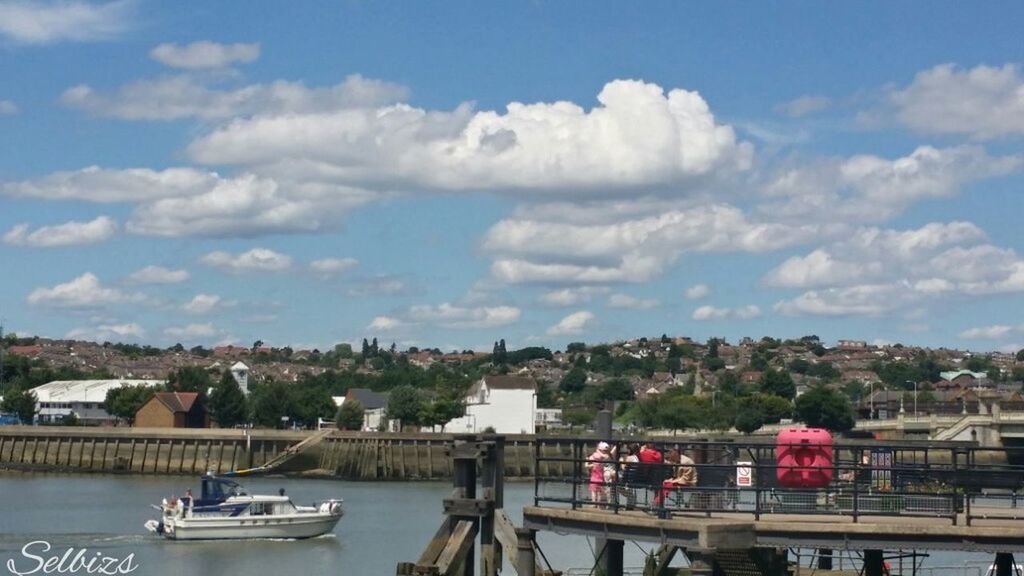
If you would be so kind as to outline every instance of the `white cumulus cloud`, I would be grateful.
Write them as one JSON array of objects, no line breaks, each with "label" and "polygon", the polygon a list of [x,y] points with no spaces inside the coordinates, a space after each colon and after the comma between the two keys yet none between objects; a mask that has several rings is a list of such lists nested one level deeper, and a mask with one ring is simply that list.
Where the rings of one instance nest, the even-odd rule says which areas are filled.
[{"label": "white cumulus cloud", "polygon": [[598,96],[599,106],[587,110],[571,102],[524,104],[511,102],[503,113],[460,108],[453,112],[434,112],[402,105],[311,114],[266,115],[232,122],[195,141],[188,150],[192,159],[211,164],[268,165],[309,172],[391,188],[398,184],[444,190],[560,190],[573,195],[587,193],[605,195],[611,191],[670,183],[716,172],[744,169],[749,165],[752,151],[748,144],[738,142],[731,127],[717,123],[706,102],[695,92],[676,89],[666,93],[657,85],[636,81],[616,80],[607,84]]},{"label": "white cumulus cloud", "polygon": [[786,224],[752,221],[739,209],[730,205],[712,204],[685,209],[663,209],[651,215],[630,214],[622,221],[615,213],[610,221],[566,221],[565,211],[552,210],[545,216],[539,208],[528,218],[513,218],[500,221],[489,229],[483,240],[483,249],[495,256],[491,271],[495,279],[512,284],[594,284],[646,282],[660,275],[682,254],[688,252],[767,252],[800,243],[819,236],[821,227],[812,223]]},{"label": "white cumulus cloud", "polygon": [[120,0],[102,3],[96,3],[77,0],[6,0],[0,3],[0,36],[19,44],[50,44],[65,41],[80,42],[112,39],[120,35],[130,28],[135,5],[133,0]]},{"label": "white cumulus cloud", "polygon": [[608,306],[612,308],[616,308],[640,310],[655,308],[659,305],[659,301],[655,299],[643,299],[625,294],[617,293],[611,295],[608,300]]},{"label": "white cumulus cloud", "polygon": [[159,266],[151,265],[135,271],[128,275],[128,281],[139,284],[174,284],[187,281],[190,277],[189,271],[180,269],[174,270]]},{"label": "white cumulus cloud", "polygon": [[826,109],[831,105],[831,101],[828,97],[817,95],[805,95],[777,106],[776,110],[781,113],[789,116],[795,118],[822,111]]},{"label": "white cumulus cloud", "polygon": [[326,277],[335,275],[350,269],[358,265],[358,261],[353,258],[326,258],[312,261],[310,264],[310,269],[317,274]]},{"label": "white cumulus cloud", "polygon": [[179,339],[191,340],[203,338],[211,338],[217,335],[217,331],[211,323],[193,323],[185,326],[175,326],[169,327],[164,330],[164,334],[169,337]]},{"label": "white cumulus cloud", "polygon": [[182,306],[182,310],[188,314],[199,315],[207,314],[215,310],[234,306],[236,302],[232,300],[224,300],[221,296],[213,294],[198,294]]},{"label": "white cumulus cloud", "polygon": [[390,332],[405,327],[406,323],[397,318],[385,316],[376,316],[367,327],[367,330],[385,332]]},{"label": "white cumulus cloud", "polygon": [[8,100],[0,100],[0,116],[17,114],[19,110],[18,106],[12,101]]},{"label": "white cumulus cloud", "polygon": [[763,188],[765,202],[759,207],[764,214],[778,220],[803,221],[809,220],[852,223],[886,220],[898,215],[914,202],[922,199],[951,197],[959,193],[963,187],[976,181],[1008,175],[1024,168],[1024,155],[991,156],[982,148],[975,146],[962,146],[943,148],[920,146],[906,156],[891,159],[865,154],[844,158],[801,163],[779,169]]},{"label": "white cumulus cloud", "polygon": [[[97,116],[139,121],[168,121],[190,118],[217,120],[243,116],[280,114],[283,119],[299,114],[324,114],[339,110],[358,109],[372,109],[366,107],[395,102],[408,96],[405,88],[391,83],[352,75],[336,85],[324,87],[308,87],[302,83],[279,80],[269,84],[255,84],[232,89],[209,84],[196,76],[188,74],[141,80],[122,86],[113,94],[103,93],[86,84],[77,85],[65,90],[60,99],[63,105]],[[235,125],[242,120],[236,120],[228,126]]]},{"label": "white cumulus cloud", "polygon": [[491,328],[505,326],[515,323],[520,319],[521,313],[519,308],[508,306],[480,307],[464,307],[442,302],[439,306],[425,305],[412,306],[408,312],[408,316],[413,321],[439,325],[445,327],[465,329],[474,328]]},{"label": "white cumulus cloud", "polygon": [[966,339],[1001,339],[1008,335],[1014,331],[1014,327],[1005,325],[993,325],[989,326],[972,328],[962,331],[959,336]]},{"label": "white cumulus cloud", "polygon": [[724,320],[747,320],[756,318],[761,316],[761,311],[759,307],[755,305],[749,305],[737,308],[717,307],[709,305],[697,307],[692,314],[692,319],[699,321]]},{"label": "white cumulus cloud", "polygon": [[12,245],[21,245],[37,247],[53,247],[82,245],[99,243],[108,240],[117,232],[117,224],[112,218],[101,216],[89,222],[83,222],[73,221],[58,225],[44,226],[31,232],[28,224],[20,224],[15,226],[3,236],[3,242]]},{"label": "white cumulus cloud", "polygon": [[685,293],[685,297],[690,300],[698,300],[707,297],[711,292],[711,288],[705,284],[696,284],[686,289]]},{"label": "white cumulus cloud", "polygon": [[556,324],[547,329],[547,334],[551,336],[558,336],[579,335],[584,333],[587,329],[591,327],[595,320],[595,315],[589,311],[583,310],[568,315],[563,318]]},{"label": "white cumulus cloud", "polygon": [[121,324],[101,324],[94,327],[83,327],[74,329],[68,332],[65,337],[74,340],[87,340],[101,342],[129,338],[139,339],[144,337],[146,333],[145,329],[137,323],[125,323]]},{"label": "white cumulus cloud", "polygon": [[554,307],[566,307],[575,306],[582,303],[590,302],[595,295],[607,293],[608,289],[604,287],[590,286],[584,286],[573,288],[565,288],[546,292],[540,296],[539,302],[544,305]]},{"label": "white cumulus cloud", "polygon": [[896,118],[902,123],[915,131],[931,134],[960,134],[982,139],[1024,134],[1024,77],[1018,64],[1007,64],[1000,67],[980,65],[970,69],[963,69],[951,64],[943,64],[918,73],[911,84],[889,93],[889,103],[893,106]]},{"label": "white cumulus cloud", "polygon": [[30,293],[27,299],[29,304],[59,308],[86,309],[120,304],[141,302],[145,300],[144,296],[140,294],[126,293],[114,288],[103,286],[94,274],[88,272],[66,283],[58,284],[49,288],[43,287],[37,288]]},{"label": "white cumulus cloud", "polygon": [[260,54],[260,43],[246,43],[224,44],[208,41],[198,41],[183,45],[168,43],[160,44],[151,50],[150,54],[151,58],[169,67],[185,69],[198,69],[221,68],[237,63],[249,63],[258,59]]},{"label": "white cumulus cloud", "polygon": [[203,256],[199,261],[208,266],[228,272],[235,273],[281,272],[289,269],[292,265],[291,257],[266,248],[256,248],[237,255],[224,251],[214,251]]}]

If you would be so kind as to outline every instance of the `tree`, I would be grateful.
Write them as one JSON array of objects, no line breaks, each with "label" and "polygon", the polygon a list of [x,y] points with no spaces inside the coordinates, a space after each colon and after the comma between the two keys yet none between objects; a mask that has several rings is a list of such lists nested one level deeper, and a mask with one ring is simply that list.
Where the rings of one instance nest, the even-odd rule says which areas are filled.
[{"label": "tree", "polygon": [[632,400],[635,396],[634,388],[625,380],[621,378],[612,378],[607,380],[600,386],[599,395],[602,400],[621,401],[625,401]]},{"label": "tree", "polygon": [[563,413],[563,422],[569,425],[571,429],[578,426],[586,428],[592,425],[596,417],[596,413],[592,410],[584,408],[567,409]]},{"label": "tree", "polygon": [[5,394],[0,407],[3,411],[16,415],[23,424],[32,424],[36,411],[37,399],[36,395],[30,390],[23,390],[11,387]]},{"label": "tree", "polygon": [[462,415],[464,411],[464,407],[462,403],[454,400],[441,398],[431,402],[422,402],[419,417],[420,424],[426,426],[440,426],[442,432],[449,421]]},{"label": "tree", "polygon": [[1024,349],[1022,349],[1017,352],[1015,357],[1018,362],[1024,362]]},{"label": "tree", "polygon": [[225,371],[220,381],[213,388],[208,403],[211,418],[222,428],[230,428],[246,422],[248,413],[246,398],[237,382],[229,371]]},{"label": "tree", "polygon": [[407,425],[415,425],[419,423],[419,418],[421,411],[422,397],[420,391],[410,385],[402,385],[393,389],[388,400],[387,413],[388,418],[400,421],[403,428]]},{"label": "tree", "polygon": [[130,424],[134,423],[135,415],[142,406],[151,399],[155,391],[152,387],[142,385],[134,386],[125,385],[110,389],[105,396],[104,409],[113,416]]},{"label": "tree", "polygon": [[340,343],[334,346],[334,350],[336,357],[340,359],[351,359],[354,355],[353,350],[351,344],[345,343]]},{"label": "tree", "polygon": [[755,411],[740,411],[736,418],[735,427],[740,433],[749,434],[761,428],[764,424],[763,419],[761,414]]},{"label": "tree", "polygon": [[[573,353],[584,352],[586,351],[586,347],[585,343],[581,342],[572,342],[567,345],[566,350],[567,353]],[[1024,350],[1021,351],[1024,352]]]},{"label": "tree", "polygon": [[259,348],[263,347],[264,343],[263,341],[258,339],[253,343],[252,348],[251,347],[252,352],[256,352]]},{"label": "tree", "polygon": [[267,428],[278,428],[282,423],[282,417],[289,416],[289,407],[288,386],[278,382],[271,382],[254,387],[250,401],[253,423],[259,426]]},{"label": "tree", "polygon": [[567,393],[573,393],[581,391],[585,387],[587,379],[587,372],[583,369],[578,367],[574,367],[565,374],[559,384],[559,389]]},{"label": "tree", "polygon": [[756,414],[763,424],[777,424],[783,419],[787,419],[792,417],[793,407],[790,401],[775,395],[758,393],[748,397],[742,398],[739,403],[739,414],[747,413]]},{"label": "tree", "polygon": [[338,410],[335,418],[338,429],[360,431],[364,422],[365,408],[358,400],[346,400]]},{"label": "tree", "polygon": [[169,375],[168,380],[168,386],[172,391],[183,392],[195,392],[199,394],[201,399],[205,399],[207,392],[213,383],[209,373],[204,368],[198,367],[190,366],[180,368]]},{"label": "tree", "polygon": [[767,394],[772,394],[785,399],[793,399],[796,394],[796,387],[794,382],[788,371],[770,368],[762,374],[759,384],[760,392]]},{"label": "tree", "polygon": [[288,399],[289,415],[293,421],[311,429],[316,427],[320,418],[328,419],[335,416],[337,407],[326,388],[318,385],[301,384],[288,387]]},{"label": "tree", "polygon": [[796,399],[794,412],[796,419],[814,428],[824,428],[833,432],[842,432],[852,429],[855,423],[854,413],[849,401],[844,395],[830,388],[819,386],[813,388]]}]

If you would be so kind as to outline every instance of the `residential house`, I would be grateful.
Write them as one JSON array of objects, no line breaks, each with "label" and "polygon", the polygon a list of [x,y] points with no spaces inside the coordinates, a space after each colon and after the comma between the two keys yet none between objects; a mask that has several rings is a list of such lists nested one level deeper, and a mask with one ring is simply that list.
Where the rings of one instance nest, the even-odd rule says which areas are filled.
[{"label": "residential house", "polygon": [[[362,430],[367,431],[378,431],[383,425],[390,426],[387,417],[387,408],[388,400],[385,395],[363,388],[350,388],[344,397],[335,401],[339,408],[346,402],[356,401],[364,408],[364,420]],[[387,428],[391,431],[398,431],[393,429]]]},{"label": "residential house", "polygon": [[453,433],[479,433],[491,427],[496,433],[509,434],[523,433],[532,435],[536,429],[536,383],[532,378],[521,376],[499,375],[488,375],[472,385],[465,398],[466,409],[465,416],[454,419],[446,425],[446,430]]},{"label": "residential house", "polygon": [[209,428],[209,417],[206,407],[200,402],[198,393],[192,392],[158,392],[136,412],[134,425],[138,427],[173,428]]}]

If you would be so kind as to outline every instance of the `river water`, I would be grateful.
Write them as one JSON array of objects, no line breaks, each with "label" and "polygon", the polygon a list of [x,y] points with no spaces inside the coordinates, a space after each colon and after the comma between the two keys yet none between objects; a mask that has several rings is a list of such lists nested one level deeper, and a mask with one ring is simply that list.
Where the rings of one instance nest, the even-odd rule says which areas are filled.
[{"label": "river water", "polygon": [[[16,571],[25,572],[38,564],[22,554],[22,548],[33,541],[46,540],[53,548],[44,555],[40,544],[30,550],[38,556],[60,555],[70,548],[122,559],[133,553],[137,576],[157,575],[248,576],[268,574],[349,575],[358,576],[393,575],[398,561],[416,561],[442,520],[441,500],[451,492],[450,483],[376,483],[321,480],[254,478],[243,481],[251,493],[275,493],[284,486],[294,502],[305,504],[343,497],[346,513],[333,535],[300,541],[172,542],[150,535],[142,525],[158,513],[148,506],[192,486],[198,492],[197,478],[117,475],[61,475],[34,473],[0,473],[0,576],[10,573],[9,561]],[[592,543],[585,538],[539,533],[538,544],[554,568],[565,570],[574,567],[589,568],[592,563]],[[532,504],[533,483],[506,484],[506,507],[516,523],[521,522],[521,507]],[[640,566],[651,545],[626,544],[626,566]],[[947,554],[930,559],[940,564],[961,563],[969,558],[981,563],[985,558]]]}]

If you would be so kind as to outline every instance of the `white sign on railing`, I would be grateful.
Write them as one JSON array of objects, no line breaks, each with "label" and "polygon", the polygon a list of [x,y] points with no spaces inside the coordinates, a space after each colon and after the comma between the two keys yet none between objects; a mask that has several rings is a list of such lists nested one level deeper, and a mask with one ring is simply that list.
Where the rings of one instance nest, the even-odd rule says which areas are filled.
[{"label": "white sign on railing", "polygon": [[736,462],[736,487],[752,487],[752,463],[744,461],[742,462]]}]

